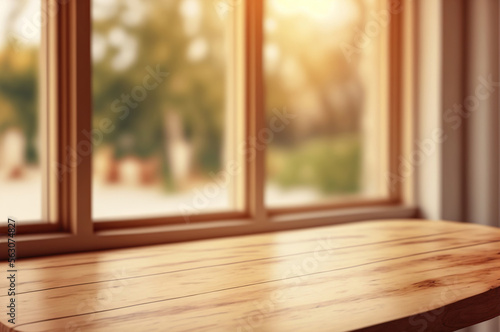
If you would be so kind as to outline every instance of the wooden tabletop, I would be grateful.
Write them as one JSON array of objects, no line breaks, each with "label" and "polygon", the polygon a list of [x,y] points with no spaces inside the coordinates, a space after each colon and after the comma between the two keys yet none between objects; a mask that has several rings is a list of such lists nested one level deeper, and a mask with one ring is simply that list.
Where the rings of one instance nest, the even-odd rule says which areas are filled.
[{"label": "wooden tabletop", "polygon": [[[5,313],[1,314],[2,331],[311,331],[453,331],[500,315],[500,230],[476,225],[446,222],[399,220],[395,221],[375,221],[295,231],[89,253],[66,255],[20,260],[18,266],[17,324],[13,327]],[[5,278],[0,287],[1,306],[6,309],[8,285]]]}]

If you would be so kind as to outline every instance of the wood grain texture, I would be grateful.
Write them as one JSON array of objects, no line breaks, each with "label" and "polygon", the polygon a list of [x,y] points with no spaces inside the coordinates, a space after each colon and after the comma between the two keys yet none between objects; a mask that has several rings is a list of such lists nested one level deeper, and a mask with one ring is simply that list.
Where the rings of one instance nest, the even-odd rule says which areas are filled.
[{"label": "wood grain texture", "polygon": [[[194,242],[19,260],[18,265],[18,320],[15,326],[8,324],[6,315],[1,315],[2,331],[352,331],[452,331],[500,315],[500,230],[482,226],[448,222],[400,220],[371,222]],[[0,284],[0,302],[4,309],[8,302],[6,282]]]}]

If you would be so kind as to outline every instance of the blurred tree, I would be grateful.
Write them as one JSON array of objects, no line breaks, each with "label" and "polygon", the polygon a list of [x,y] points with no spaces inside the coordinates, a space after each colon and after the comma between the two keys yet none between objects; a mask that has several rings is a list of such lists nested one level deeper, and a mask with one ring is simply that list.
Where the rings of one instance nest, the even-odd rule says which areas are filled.
[{"label": "blurred tree", "polygon": [[[156,155],[163,155],[164,177],[169,184],[170,176],[165,148],[168,139],[165,112],[174,112],[181,116],[182,134],[193,145],[194,155],[193,164],[197,166],[199,172],[203,174],[220,169],[223,141],[225,102],[225,81],[224,56],[219,49],[224,47],[224,25],[217,16],[211,2],[207,1],[198,1],[202,13],[199,17],[200,22],[190,22],[198,25],[202,29],[193,34],[186,32],[186,18],[179,14],[183,0],[172,0],[168,1],[144,1],[145,18],[137,25],[124,24],[124,16],[129,9],[126,2],[122,2],[112,16],[104,20],[94,22],[94,33],[105,37],[112,43],[118,32],[131,42],[119,47],[130,47],[134,53],[132,63],[124,69],[117,69],[113,64],[117,57],[118,48],[112,48],[102,60],[95,61],[93,74],[94,114],[94,122],[97,126],[101,118],[111,118],[117,129],[105,137],[105,142],[115,146],[117,159],[130,154],[144,159]],[[159,87],[148,92],[147,97],[135,108],[130,108],[130,113],[125,119],[119,119],[120,114],[113,112],[112,104],[125,93],[130,93],[135,86],[141,85],[149,67],[155,69],[159,64],[162,71],[167,71],[171,74]],[[198,59],[193,59],[187,55],[194,42],[208,45],[207,54]]]}]

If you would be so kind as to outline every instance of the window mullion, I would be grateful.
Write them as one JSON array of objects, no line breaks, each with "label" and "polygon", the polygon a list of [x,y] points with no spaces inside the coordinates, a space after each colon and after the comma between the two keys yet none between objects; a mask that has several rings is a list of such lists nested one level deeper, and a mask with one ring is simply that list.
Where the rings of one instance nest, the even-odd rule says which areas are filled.
[{"label": "window mullion", "polygon": [[61,80],[60,110],[63,133],[60,148],[60,157],[62,157],[64,167],[59,169],[59,175],[63,183],[61,198],[63,198],[64,205],[61,210],[65,226],[73,233],[79,235],[87,235],[92,233],[91,206],[91,156],[92,146],[90,141],[85,134],[91,132],[91,68],[90,35],[91,18],[90,11],[90,0],[73,0],[61,5],[60,13],[59,48]]},{"label": "window mullion", "polygon": [[248,119],[247,124],[247,145],[248,167],[249,173],[247,179],[247,187],[249,191],[248,202],[249,210],[252,217],[259,223],[266,222],[267,220],[264,204],[265,160],[265,145],[262,141],[263,130],[265,125],[264,95],[262,58],[263,36],[263,0],[257,0],[255,1],[246,1],[246,55],[245,59],[246,63],[246,69],[247,115]]},{"label": "window mullion", "polygon": [[[42,219],[46,222],[56,225],[59,221],[57,209],[59,200],[58,194],[57,167],[59,160],[57,153],[58,134],[59,130],[57,124],[58,119],[57,108],[57,46],[56,39],[58,19],[57,15],[48,15],[46,25],[41,28],[41,40],[40,63],[42,82],[39,89],[40,101],[40,134],[41,145],[45,148],[46,152],[41,155],[42,161],[42,186],[43,190],[42,199]],[[42,1],[42,13],[52,13],[51,9],[56,8],[58,11],[58,5],[55,0]]]}]

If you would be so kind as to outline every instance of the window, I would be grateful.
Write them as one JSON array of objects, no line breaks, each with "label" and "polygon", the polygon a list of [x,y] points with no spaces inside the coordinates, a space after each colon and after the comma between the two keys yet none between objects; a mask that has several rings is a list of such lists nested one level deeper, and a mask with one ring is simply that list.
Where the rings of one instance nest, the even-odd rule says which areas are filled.
[{"label": "window", "polygon": [[93,28],[92,32],[93,62],[93,130],[94,136],[93,173],[93,215],[95,219],[143,218],[191,213],[238,210],[242,208],[238,193],[242,191],[238,177],[242,172],[229,172],[224,168],[235,157],[232,141],[243,141],[236,128],[243,126],[238,121],[244,110],[233,103],[235,90],[244,88],[235,86],[230,75],[236,74],[230,64],[235,56],[233,50],[237,37],[228,19],[208,1],[189,0],[121,1],[93,0]]},{"label": "window", "polygon": [[13,0],[2,1],[2,10],[0,14],[0,213],[2,217],[1,221],[6,221],[8,216],[30,222],[42,222],[43,160],[46,152],[43,145],[45,131],[44,127],[45,123],[43,118],[45,110],[40,107],[39,92],[41,76],[40,71],[41,28],[37,16],[41,7],[40,0],[19,1]]},{"label": "window", "polygon": [[[350,221],[366,217],[345,209],[355,206],[379,211],[368,216],[407,216],[412,213],[401,208],[400,183],[390,187],[387,174],[394,174],[400,143],[400,29],[402,20],[399,0],[321,0],[313,3],[303,0],[126,0],[31,0],[22,2],[11,0],[0,15],[0,147],[0,182],[1,214],[26,221],[25,233],[59,231],[50,246],[42,248],[48,252],[106,248],[310,226],[337,222],[336,217],[351,213]],[[7,29],[15,29],[31,15],[36,18],[34,38],[13,51]],[[32,251],[42,242],[26,238]],[[35,228],[33,222],[48,226]]]},{"label": "window", "polygon": [[[387,60],[382,57],[387,30],[380,26],[368,35],[360,35],[367,24],[373,24],[377,14],[382,10],[381,2],[370,0],[305,1],[267,0],[265,9],[264,28],[265,33],[264,56],[267,127],[271,128],[276,120],[276,112],[285,112],[289,118],[283,125],[277,126],[272,139],[268,145],[267,163],[266,202],[269,207],[325,204],[367,198],[388,198],[388,192],[384,177],[387,171],[387,139],[388,117],[385,91],[387,83]],[[356,38],[365,38],[362,47],[355,46]]]}]

